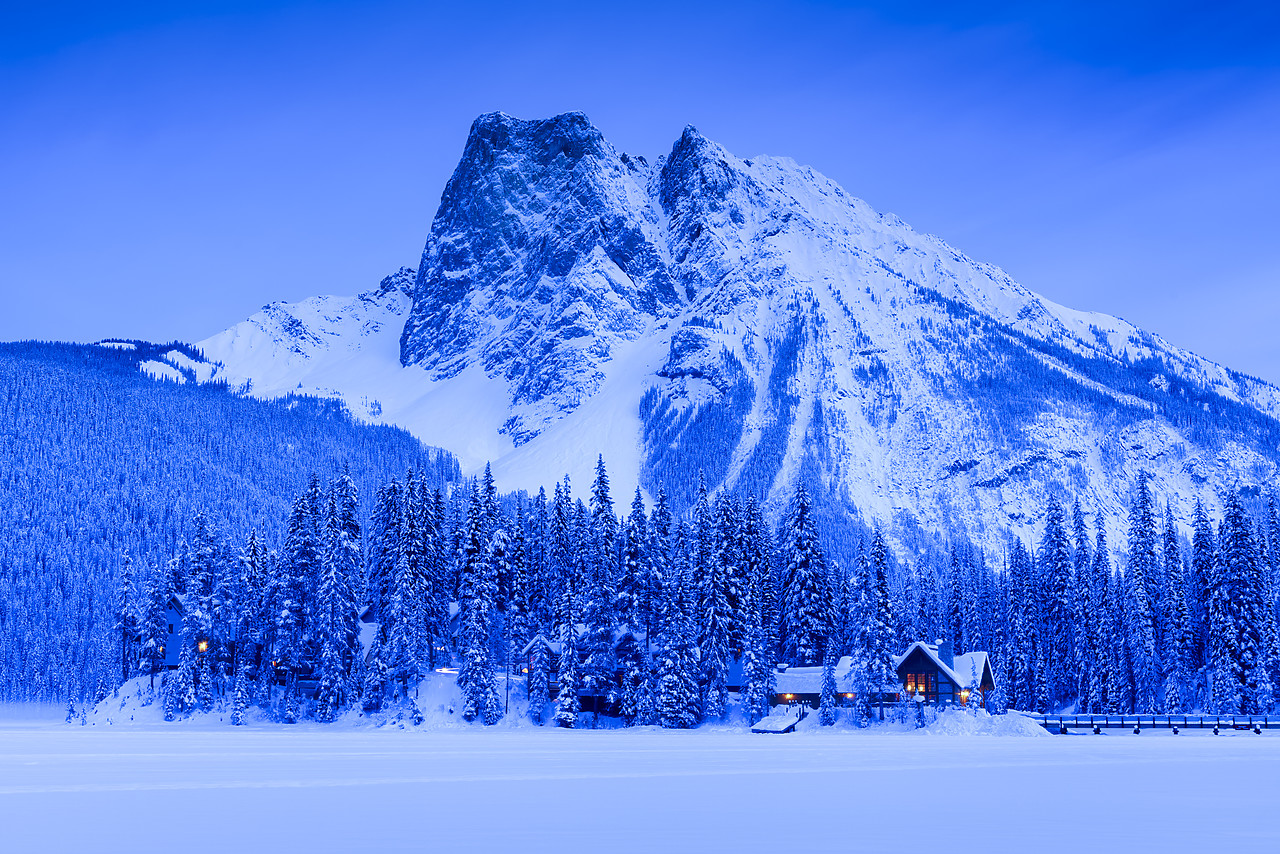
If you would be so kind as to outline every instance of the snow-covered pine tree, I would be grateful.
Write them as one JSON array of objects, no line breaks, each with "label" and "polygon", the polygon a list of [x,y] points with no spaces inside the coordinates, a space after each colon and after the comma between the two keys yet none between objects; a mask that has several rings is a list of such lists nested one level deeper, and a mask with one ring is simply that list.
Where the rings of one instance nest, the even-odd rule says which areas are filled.
[{"label": "snow-covered pine tree", "polygon": [[954,649],[958,652],[964,651],[966,642],[962,603],[966,593],[965,587],[968,565],[967,551],[959,544],[953,544],[951,550],[951,558],[948,565],[947,580],[945,587],[946,610],[944,635],[951,640]]},{"label": "snow-covered pine tree", "polygon": [[[722,718],[728,708],[727,676],[732,653],[731,647],[734,618],[730,611],[730,572],[735,572],[737,532],[736,520],[732,505],[727,497],[721,496],[712,519],[711,513],[694,518],[713,525],[715,529],[709,538],[713,544],[711,556],[703,566],[698,591],[698,643],[702,700],[702,715],[705,720]],[[697,538],[700,544],[704,538],[700,531]]]},{"label": "snow-covered pine tree", "polygon": [[528,567],[527,528],[523,500],[517,500],[515,516],[511,527],[509,562],[510,566],[511,590],[506,614],[507,642],[511,654],[518,654],[532,638],[534,633],[530,616],[530,583]]},{"label": "snow-covered pine tree", "polygon": [[[594,571],[584,565],[578,574],[586,590],[583,600],[582,620],[584,627],[580,650],[584,657],[580,673],[582,687],[596,699],[593,709],[593,727],[598,725],[601,699],[612,695],[617,664],[613,649],[615,621],[611,605],[615,597],[611,586],[609,573],[598,570]],[[603,549],[592,549],[598,558]]]},{"label": "snow-covered pine tree", "polygon": [[828,641],[823,660],[819,715],[819,721],[822,726],[830,726],[835,724],[838,716],[838,697],[835,673],[837,662],[837,656],[834,642]]},{"label": "snow-covered pine tree", "polygon": [[1088,713],[1105,714],[1108,709],[1107,695],[1111,676],[1111,662],[1113,658],[1115,639],[1112,634],[1110,603],[1111,569],[1105,532],[1099,520],[1093,555],[1088,574],[1089,582],[1090,611],[1088,617],[1094,652],[1090,671],[1089,704]]},{"label": "snow-covered pine tree", "polygon": [[348,663],[357,653],[353,647],[356,604],[351,584],[355,564],[358,558],[358,544],[351,543],[340,514],[338,490],[331,490],[323,519],[320,580],[315,602],[312,641],[320,647],[312,675],[317,681],[316,718],[324,723],[334,721],[347,705],[350,687],[347,678]]},{"label": "snow-covered pine tree", "polygon": [[132,560],[127,550],[122,555],[120,568],[117,574],[113,630],[118,641],[121,685],[128,680],[136,666],[137,655],[136,650],[139,633],[139,622],[136,605],[136,593],[133,586]]},{"label": "snow-covered pine tree", "polygon": [[649,534],[643,499],[637,486],[623,535],[622,563],[616,588],[615,612],[619,621],[633,629],[647,634],[651,621],[650,615],[653,607],[652,592],[650,588],[647,549]]},{"label": "snow-covered pine tree", "polygon": [[561,650],[558,665],[556,707],[554,719],[557,726],[572,729],[576,724],[580,705],[578,697],[579,671],[576,619],[573,603],[573,587],[571,583],[566,583],[563,590],[559,621],[559,635]]},{"label": "snow-covered pine tree", "polygon": [[255,679],[260,645],[263,640],[263,599],[265,592],[264,564],[265,558],[256,530],[251,530],[238,562],[240,571],[234,632],[235,640],[234,668],[235,672],[234,701],[231,721],[233,725],[244,725],[247,711],[256,694]]},{"label": "snow-covered pine tree", "polygon": [[1074,610],[1072,600],[1073,577],[1072,555],[1065,526],[1065,518],[1062,506],[1055,501],[1050,504],[1039,562],[1044,587],[1043,592],[1045,607],[1042,624],[1044,635],[1041,639],[1049,705],[1053,707],[1060,707],[1071,701],[1077,693],[1074,672],[1075,655],[1072,643]]},{"label": "snow-covered pine tree", "polygon": [[[461,586],[460,643],[462,659],[458,680],[464,699],[463,719],[470,721],[479,718],[491,725],[501,718],[501,706],[498,699],[490,642],[491,624],[496,589],[494,568],[483,541],[486,516],[483,495],[479,487],[473,487],[468,513]],[[500,559],[504,559],[507,545],[505,532],[495,532]]]},{"label": "snow-covered pine tree", "polygon": [[649,526],[649,540],[647,545],[646,576],[643,586],[646,590],[645,597],[649,603],[645,613],[645,625],[646,649],[653,648],[671,608],[672,528],[672,517],[665,491],[660,487]]},{"label": "snow-covered pine tree", "polygon": [[1071,595],[1073,646],[1074,658],[1072,666],[1078,711],[1089,711],[1096,703],[1093,692],[1098,645],[1095,616],[1097,608],[1094,593],[1089,537],[1079,500],[1074,503],[1072,515],[1073,551],[1073,571]]},{"label": "snow-covered pine tree", "polygon": [[[189,619],[191,635],[190,644],[196,650],[193,665],[193,686],[198,706],[205,711],[212,710],[214,694],[214,661],[218,650],[213,630],[214,592],[220,570],[220,545],[212,526],[203,512],[197,512],[193,522],[193,529],[188,560],[187,599],[185,603],[185,614]],[[184,647],[189,644],[185,633],[189,620],[184,617]]]},{"label": "snow-covered pine tree", "polygon": [[535,723],[542,725],[545,706],[550,701],[549,690],[549,679],[550,661],[547,647],[540,635],[533,639],[533,643],[530,649],[527,682],[528,707],[531,720]]},{"label": "snow-covered pine tree", "polygon": [[803,485],[798,484],[789,518],[781,538],[786,543],[783,553],[786,567],[782,595],[780,639],[784,658],[797,666],[819,665],[829,629],[830,594],[827,588],[826,562],[814,529],[810,499]]},{"label": "snow-covered pine tree", "polygon": [[1211,588],[1215,572],[1214,564],[1217,548],[1213,528],[1201,501],[1197,499],[1193,520],[1193,530],[1191,572],[1188,578],[1188,604],[1193,636],[1193,642],[1189,665],[1192,670],[1200,670],[1211,663],[1210,645],[1209,606],[1211,598]]},{"label": "snow-covered pine tree", "polygon": [[1218,557],[1210,604],[1210,631],[1212,643],[1213,700],[1216,712],[1223,714],[1257,714],[1263,711],[1262,704],[1270,701],[1273,692],[1266,671],[1262,635],[1262,595],[1256,543],[1252,524],[1237,494],[1228,495],[1218,541]]},{"label": "snow-covered pine tree", "polygon": [[753,496],[745,502],[742,514],[741,548],[744,576],[744,596],[745,640],[743,649],[741,701],[749,722],[753,724],[769,714],[775,690],[775,653],[772,629],[775,619],[772,601],[772,572],[769,560],[767,534],[759,505]]},{"label": "snow-covered pine tree", "polygon": [[171,594],[168,585],[165,573],[153,568],[147,578],[144,595],[144,612],[141,624],[141,656],[146,672],[151,676],[150,685],[154,688],[156,674],[161,671],[165,657],[165,647],[168,641],[167,616],[166,608]]},{"label": "snow-covered pine tree", "polygon": [[[409,602],[413,592],[407,562],[398,560],[394,566],[394,574],[391,581],[390,594],[383,611],[383,621],[379,628],[378,641],[371,650],[370,676],[376,683],[384,674],[390,703],[399,703],[407,699],[410,688],[415,687],[420,665],[416,657],[417,633],[412,617],[414,612]],[[382,707],[382,701],[375,702],[366,694],[366,708]]]},{"label": "snow-covered pine tree", "polygon": [[1108,714],[1125,714],[1135,712],[1134,701],[1135,692],[1130,652],[1131,643],[1128,628],[1129,621],[1127,611],[1128,587],[1122,574],[1118,572],[1111,572],[1108,594],[1110,633],[1112,644],[1109,679],[1107,688],[1108,704]]},{"label": "snow-covered pine tree", "polygon": [[[908,638],[931,640],[941,636],[942,630],[940,615],[939,588],[937,572],[934,566],[928,562],[921,562],[917,567],[917,614],[914,622],[916,633]],[[862,554],[865,561],[866,550],[864,548]]]},{"label": "snow-covered pine tree", "polygon": [[534,500],[532,512],[528,524],[528,540],[526,550],[526,563],[529,581],[529,615],[532,632],[552,633],[556,604],[554,592],[558,587],[558,580],[554,576],[550,563],[551,521],[545,488],[541,488]]},{"label": "snow-covered pine tree", "polygon": [[691,541],[696,541],[682,522],[675,529],[669,582],[665,587],[668,594],[664,614],[658,657],[657,682],[657,721],[663,728],[691,728],[699,722],[699,688],[696,676],[697,664],[693,640],[695,633],[690,615],[693,609],[688,591],[690,587],[688,563],[691,559]]},{"label": "snow-covered pine tree", "polygon": [[400,483],[393,479],[377,489],[373,514],[370,525],[366,599],[369,604],[373,621],[381,623],[390,596],[400,549],[400,535],[403,524],[402,519],[403,507]]},{"label": "snow-covered pine tree", "polygon": [[749,723],[754,724],[769,714],[775,685],[774,668],[767,654],[767,632],[762,621],[762,580],[757,572],[748,577],[747,640],[743,653],[741,699],[744,711]]},{"label": "snow-covered pine tree", "polygon": [[1010,646],[1007,667],[1008,686],[1007,693],[1012,707],[1022,710],[1034,710],[1036,703],[1036,672],[1035,633],[1038,619],[1031,558],[1021,540],[1015,539],[1011,548],[1008,573],[1010,613]]},{"label": "snow-covered pine tree", "polygon": [[1164,689],[1163,708],[1166,713],[1178,713],[1186,710],[1186,697],[1189,692],[1187,665],[1192,641],[1190,621],[1186,600],[1184,573],[1178,534],[1170,507],[1166,505],[1163,545],[1164,573],[1166,589],[1163,599],[1165,611],[1163,618],[1165,629],[1163,635],[1165,643],[1161,658],[1164,669]]},{"label": "snow-covered pine tree", "polygon": [[603,456],[598,454],[594,480],[591,491],[589,507],[591,512],[592,528],[598,536],[598,546],[602,553],[597,556],[597,560],[607,560],[607,555],[612,555],[617,536],[617,521],[610,492],[610,484]]},{"label": "snow-covered pine tree", "polygon": [[1125,575],[1127,594],[1127,634],[1130,662],[1133,671],[1135,712],[1149,713],[1157,710],[1161,692],[1156,640],[1156,631],[1151,579],[1158,578],[1156,548],[1157,534],[1151,494],[1147,483],[1148,477],[1145,472],[1140,475],[1130,514],[1129,552]]},{"label": "snow-covered pine tree", "polygon": [[290,516],[280,569],[283,573],[276,619],[276,649],[274,655],[286,672],[284,715],[285,722],[294,722],[298,706],[296,681],[299,669],[309,664],[307,646],[309,627],[308,614],[312,607],[320,569],[319,547],[316,522],[319,487],[318,479],[313,475],[306,491],[295,499]]},{"label": "snow-covered pine tree", "polygon": [[887,545],[882,530],[877,528],[873,536],[870,559],[869,598],[865,639],[861,645],[866,655],[866,687],[877,694],[887,687],[896,684],[897,678],[894,662],[898,641],[894,633],[888,585],[889,566]]}]

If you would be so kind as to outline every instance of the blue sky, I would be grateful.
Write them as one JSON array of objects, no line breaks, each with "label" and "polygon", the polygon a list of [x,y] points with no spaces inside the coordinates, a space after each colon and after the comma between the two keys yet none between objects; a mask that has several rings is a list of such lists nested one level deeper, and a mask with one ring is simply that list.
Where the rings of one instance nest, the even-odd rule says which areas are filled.
[{"label": "blue sky", "polygon": [[624,151],[659,156],[689,123],[739,155],[782,154],[814,166],[875,206],[1005,269],[1034,290],[1073,307],[1115,313],[1213,359],[1280,384],[1280,157],[1280,14],[1264,4],[925,3],[641,4],[215,3],[38,4],[6,13],[0,36],[0,282],[0,339],[203,338],[273,300],[364,290],[400,264],[415,264],[441,192],[475,115],[495,108],[528,118],[581,109]]}]

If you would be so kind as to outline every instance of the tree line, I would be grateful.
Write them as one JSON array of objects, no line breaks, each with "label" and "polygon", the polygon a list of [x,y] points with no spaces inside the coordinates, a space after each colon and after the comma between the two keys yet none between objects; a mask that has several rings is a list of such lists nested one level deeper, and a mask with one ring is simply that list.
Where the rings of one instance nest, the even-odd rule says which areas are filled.
[{"label": "tree line", "polygon": [[[117,617],[122,673],[160,672],[163,602],[176,595],[183,604],[181,665],[162,677],[166,715],[211,707],[217,695],[229,696],[237,724],[254,704],[279,721],[331,720],[349,710],[418,714],[414,701],[419,679],[436,668],[456,665],[465,719],[493,724],[504,715],[498,673],[520,673],[530,715],[541,724],[582,725],[582,696],[599,698],[626,723],[686,727],[728,715],[732,667],[744,714],[752,723],[770,712],[777,663],[824,667],[824,723],[832,721],[835,662],[848,655],[854,720],[868,720],[878,695],[896,689],[895,657],[912,641],[948,637],[957,649],[989,651],[998,684],[988,707],[1092,712],[1260,712],[1271,708],[1278,664],[1275,584],[1280,528],[1273,502],[1255,519],[1239,495],[1229,495],[1218,526],[1199,505],[1190,541],[1182,539],[1168,506],[1160,513],[1145,476],[1134,486],[1126,551],[1112,554],[1100,525],[1091,533],[1081,507],[1049,503],[1044,538],[1033,548],[1015,538],[998,565],[960,538],[952,547],[906,558],[894,554],[882,530],[871,531],[845,565],[827,556],[809,492],[801,485],[775,527],[754,498],[712,493],[699,478],[691,507],[676,513],[661,490],[650,507],[637,489],[625,513],[616,509],[602,458],[587,497],[575,497],[567,477],[548,493],[499,495],[489,471],[448,491],[411,472],[378,488],[367,529],[361,531],[355,487],[346,475],[324,486],[315,478],[293,504],[282,543],[269,549],[255,533],[235,552],[197,515],[190,538],[170,564],[138,584],[123,572]],[[372,637],[361,643],[361,614]]]}]

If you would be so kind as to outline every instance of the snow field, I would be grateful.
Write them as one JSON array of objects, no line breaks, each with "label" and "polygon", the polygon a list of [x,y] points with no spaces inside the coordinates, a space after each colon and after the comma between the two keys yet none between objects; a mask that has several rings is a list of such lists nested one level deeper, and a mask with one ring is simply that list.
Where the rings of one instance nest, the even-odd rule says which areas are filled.
[{"label": "snow field", "polygon": [[1268,820],[1280,789],[1280,737],[1245,734],[1216,737],[1133,735],[1002,738],[829,730],[770,737],[723,729],[578,731],[475,727],[438,731],[342,730],[315,725],[246,727],[87,727],[28,723],[0,728],[0,814],[7,851],[129,852],[150,850],[213,851],[449,851],[454,850],[765,851],[787,846],[847,851],[911,849],[942,827],[994,851],[1079,852],[1280,851],[1280,829]]}]

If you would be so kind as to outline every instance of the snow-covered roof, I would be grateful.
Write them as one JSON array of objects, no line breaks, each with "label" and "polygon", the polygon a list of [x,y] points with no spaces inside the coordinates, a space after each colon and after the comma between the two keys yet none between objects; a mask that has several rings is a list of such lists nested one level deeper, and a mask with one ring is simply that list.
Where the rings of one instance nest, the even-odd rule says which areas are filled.
[{"label": "snow-covered roof", "polygon": [[528,656],[534,646],[540,644],[549,649],[552,654],[559,655],[562,647],[560,641],[551,641],[542,634],[538,633],[521,650],[521,656]]},{"label": "snow-covered roof", "polygon": [[[776,694],[820,694],[822,689],[822,681],[823,667],[791,667],[784,671],[775,674]],[[854,691],[853,682],[851,677],[852,661],[851,656],[843,656],[837,663],[835,670],[837,693],[849,693]]]},{"label": "snow-covered roof", "polygon": [[894,666],[897,670],[915,650],[919,649],[956,685],[962,688],[968,688],[976,672],[979,683],[983,680],[984,670],[989,668],[989,657],[987,652],[977,651],[954,656],[953,664],[949,666],[939,656],[937,646],[923,642],[915,642],[900,656],[895,657]]}]

